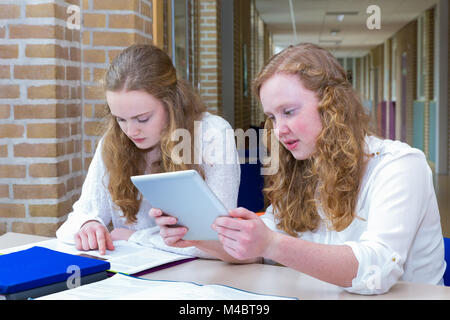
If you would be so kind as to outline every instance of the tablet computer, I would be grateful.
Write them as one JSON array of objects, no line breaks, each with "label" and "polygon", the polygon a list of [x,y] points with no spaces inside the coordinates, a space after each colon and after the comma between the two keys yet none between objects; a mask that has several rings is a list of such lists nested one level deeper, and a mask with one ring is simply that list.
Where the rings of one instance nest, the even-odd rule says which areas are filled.
[{"label": "tablet computer", "polygon": [[158,208],[167,214],[176,217],[178,220],[177,224],[189,228],[183,239],[186,240],[218,240],[217,232],[210,227],[218,216],[228,216],[228,211],[202,178],[196,170],[185,170],[181,171],[135,176],[131,177],[132,182],[149,202],[153,208]]}]

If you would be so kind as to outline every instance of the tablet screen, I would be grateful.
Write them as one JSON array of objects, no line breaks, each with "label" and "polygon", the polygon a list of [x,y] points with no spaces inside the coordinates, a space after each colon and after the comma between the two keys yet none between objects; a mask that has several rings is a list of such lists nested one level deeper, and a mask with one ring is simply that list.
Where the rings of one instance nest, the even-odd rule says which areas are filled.
[{"label": "tablet screen", "polygon": [[211,226],[217,217],[228,215],[228,211],[202,178],[195,170],[180,171],[136,176],[131,177],[131,180],[153,208],[159,208],[166,214],[176,217],[178,220],[178,224],[189,228],[183,240],[218,240],[217,232],[212,229]]}]

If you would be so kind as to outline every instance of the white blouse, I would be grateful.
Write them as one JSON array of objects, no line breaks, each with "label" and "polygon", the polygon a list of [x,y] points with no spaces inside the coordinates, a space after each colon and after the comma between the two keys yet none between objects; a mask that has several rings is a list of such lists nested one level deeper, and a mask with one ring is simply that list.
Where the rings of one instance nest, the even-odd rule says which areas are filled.
[{"label": "white blouse", "polygon": [[[152,206],[144,197],[137,215],[137,221],[131,225],[127,223],[122,211],[114,204],[107,188],[109,179],[101,154],[102,138],[96,150],[83,185],[80,198],[73,206],[73,210],[65,222],[56,232],[57,238],[66,243],[74,243],[74,237],[84,223],[89,220],[95,220],[107,226],[112,222],[113,228],[124,228],[135,230],[129,241],[178,253],[206,258],[212,258],[194,247],[186,248],[176,248],[165,245],[159,233],[159,228],[148,214]],[[197,122],[195,127],[198,133],[193,140],[196,150],[200,150],[201,155],[191,159],[197,163],[201,161],[201,166],[204,171],[206,183],[228,209],[236,208],[240,181],[240,168],[235,144],[233,131],[229,123],[221,117],[205,112],[201,121]]]},{"label": "white blouse", "polygon": [[[344,289],[350,292],[362,294],[377,294],[386,293],[398,280],[442,285],[446,264],[444,260],[444,245],[439,212],[433,184],[432,173],[422,152],[399,141],[383,140],[371,136],[366,138],[367,151],[375,156],[370,159],[363,178],[358,198],[356,210],[358,217],[344,231],[338,232],[327,229],[328,222],[323,211],[319,209],[319,213],[322,218],[319,228],[313,232],[298,233],[302,239],[317,243],[350,246],[359,264],[357,275],[352,282],[352,286]],[[263,218],[267,226],[273,230],[281,231],[277,229],[272,206],[270,206]]]}]

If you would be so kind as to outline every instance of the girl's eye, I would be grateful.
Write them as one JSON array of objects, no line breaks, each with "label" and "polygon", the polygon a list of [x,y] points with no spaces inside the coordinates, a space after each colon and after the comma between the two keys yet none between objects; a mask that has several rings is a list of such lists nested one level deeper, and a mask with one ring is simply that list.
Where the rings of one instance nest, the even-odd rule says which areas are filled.
[{"label": "girl's eye", "polygon": [[284,113],[285,115],[289,115],[293,114],[295,110],[293,109],[287,109],[289,110],[285,110]]},{"label": "girl's eye", "polygon": [[149,119],[149,117],[146,118],[140,119],[138,119],[139,124],[140,123],[146,123]]},{"label": "girl's eye", "polygon": [[121,118],[117,117],[116,116],[116,121],[119,122],[124,122],[125,120]]}]

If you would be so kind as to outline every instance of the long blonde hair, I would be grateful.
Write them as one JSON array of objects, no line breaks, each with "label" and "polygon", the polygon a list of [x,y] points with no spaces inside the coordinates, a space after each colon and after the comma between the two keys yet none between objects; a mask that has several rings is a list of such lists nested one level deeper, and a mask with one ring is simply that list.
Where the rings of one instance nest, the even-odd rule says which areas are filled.
[{"label": "long blonde hair", "polygon": [[[279,152],[280,168],[276,174],[265,177],[264,193],[268,201],[273,205],[275,214],[279,220],[279,228],[292,235],[298,232],[313,231],[319,226],[320,218],[317,211],[320,205],[331,224],[331,228],[337,231],[342,231],[352,222],[356,215],[355,210],[360,183],[363,173],[365,161],[365,137],[369,132],[369,117],[366,113],[359,98],[348,81],[344,70],[333,55],[326,50],[313,44],[304,43],[295,46],[291,46],[270,59],[254,81],[253,88],[257,97],[263,83],[275,74],[284,73],[297,75],[306,89],[314,91],[320,101],[318,108],[323,128],[316,142],[316,151],[309,159],[298,161],[280,143]],[[266,129],[274,128],[271,120],[266,119]]]},{"label": "long blonde hair", "polygon": [[[182,163],[178,164],[173,162],[171,158],[171,152],[177,142],[171,139],[171,134],[175,129],[182,128],[187,129],[193,138],[194,134],[194,121],[201,119],[202,114],[206,109],[198,96],[189,86],[186,82],[176,77],[176,71],[170,59],[165,52],[153,45],[140,45],[136,44],[125,49],[113,60],[105,75],[104,82],[105,90],[114,92],[123,91],[143,90],[161,101],[168,115],[168,124],[162,133],[159,145],[161,159],[157,165],[152,167],[152,172],[165,172],[192,169],[196,169],[203,177],[203,171],[198,165]],[[106,127],[102,147],[102,156],[109,175],[108,189],[114,202],[123,212],[129,223],[135,222],[142,199],[138,191],[131,181],[130,176],[144,174],[147,166],[146,157],[147,150],[138,149],[121,129],[109,109],[106,118]]]}]

